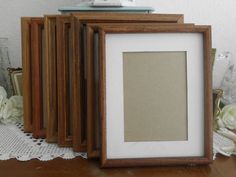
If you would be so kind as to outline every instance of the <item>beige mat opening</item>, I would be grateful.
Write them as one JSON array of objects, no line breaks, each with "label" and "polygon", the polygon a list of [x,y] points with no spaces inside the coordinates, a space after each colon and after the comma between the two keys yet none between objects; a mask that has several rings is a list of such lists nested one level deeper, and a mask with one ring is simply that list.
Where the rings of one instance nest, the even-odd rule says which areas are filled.
[{"label": "beige mat opening", "polygon": [[125,130],[124,135],[125,142],[148,141],[176,141],[187,140],[187,74],[186,51],[180,51],[178,52],[127,52],[123,53],[123,66],[124,88],[124,124]]}]

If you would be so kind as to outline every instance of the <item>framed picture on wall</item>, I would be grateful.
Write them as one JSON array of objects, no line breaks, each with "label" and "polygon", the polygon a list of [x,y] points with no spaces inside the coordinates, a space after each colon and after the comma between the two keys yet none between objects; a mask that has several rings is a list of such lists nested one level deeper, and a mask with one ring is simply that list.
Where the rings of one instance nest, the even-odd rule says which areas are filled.
[{"label": "framed picture on wall", "polygon": [[162,165],[191,164],[209,164],[212,160],[212,105],[211,72],[211,30],[209,26],[188,26],[175,24],[177,25],[162,25],[156,26],[146,25],[132,26],[128,25],[99,27],[99,110],[101,117],[102,150],[101,157],[101,167],[120,167]]},{"label": "framed picture on wall", "polygon": [[22,68],[8,68],[9,73],[11,82],[12,83],[13,91],[14,95],[22,95]]}]

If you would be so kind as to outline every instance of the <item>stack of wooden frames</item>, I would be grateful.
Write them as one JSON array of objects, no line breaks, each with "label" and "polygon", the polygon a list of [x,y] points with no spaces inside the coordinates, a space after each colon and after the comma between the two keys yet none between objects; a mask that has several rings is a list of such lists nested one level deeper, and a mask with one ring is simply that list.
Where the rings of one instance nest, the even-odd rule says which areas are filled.
[{"label": "stack of wooden frames", "polygon": [[[22,17],[22,52],[23,74],[24,122],[25,132],[32,132],[35,138],[46,138],[47,142],[54,143],[64,147],[73,147],[74,151],[87,152],[88,158],[101,158],[102,167],[138,166],[182,164],[205,164],[210,163],[212,158],[211,145],[211,88],[210,65],[211,35],[209,26],[197,26],[193,24],[184,24],[183,15],[177,14],[103,13],[74,13],[67,15],[52,15],[41,18]],[[176,151],[172,146],[177,145]],[[187,148],[188,153],[182,151]],[[197,104],[196,109],[192,107]],[[197,125],[193,129],[193,124]],[[195,130],[196,135],[192,135]],[[195,96],[191,95],[196,92]]]}]

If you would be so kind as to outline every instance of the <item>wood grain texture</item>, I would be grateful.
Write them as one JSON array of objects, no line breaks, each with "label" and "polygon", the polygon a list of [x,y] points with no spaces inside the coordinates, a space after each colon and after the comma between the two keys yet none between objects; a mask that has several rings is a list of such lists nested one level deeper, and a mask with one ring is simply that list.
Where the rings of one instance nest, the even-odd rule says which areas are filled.
[{"label": "wood grain texture", "polygon": [[57,16],[45,16],[45,48],[45,52],[46,54],[44,60],[44,66],[43,66],[45,74],[43,79],[45,83],[43,86],[43,90],[45,91],[45,114],[47,122],[46,137],[47,142],[51,143],[56,142],[57,142],[58,136],[58,127],[57,106],[57,50],[56,29],[56,20]]},{"label": "wood grain texture", "polygon": [[96,107],[99,105],[96,105],[96,96],[98,96],[95,91],[96,87],[95,74],[95,64],[94,53],[95,55],[94,48],[95,46],[94,42],[94,28],[88,26],[86,31],[87,31],[87,81],[87,150],[88,158],[94,158],[99,157],[100,153],[100,149],[96,149],[96,138],[95,134],[99,134],[100,133],[96,131],[96,118],[98,121],[99,117],[96,113]]},{"label": "wood grain texture", "polygon": [[71,70],[72,64],[71,66],[72,61],[71,50],[71,41],[72,43],[71,34],[71,28],[70,17],[68,16],[59,16],[61,17],[57,17],[57,89],[58,111],[58,142],[59,146],[72,146],[72,132],[71,121],[72,123],[71,114],[71,97],[72,99],[71,92],[72,83],[71,80]]},{"label": "wood grain texture", "polygon": [[[199,164],[208,164],[212,162],[212,102],[211,71],[211,30],[210,26],[196,26],[192,27],[181,25],[175,25],[170,26],[166,25],[161,25],[157,27],[151,25],[139,26],[121,25],[120,27],[108,26],[100,28],[99,33],[99,49],[100,53],[99,58],[99,69],[100,73],[99,78],[100,87],[99,96],[99,104],[101,117],[102,129],[102,141],[101,164],[102,167],[125,167],[144,166],[167,165]],[[107,155],[106,124],[106,73],[105,38],[106,34],[115,33],[160,33],[165,33],[199,33],[203,35],[204,40],[203,44],[204,50],[204,104],[205,114],[203,118],[204,120],[204,157],[195,157],[173,158],[151,158],[129,159],[107,159]]]},{"label": "wood grain texture", "polygon": [[[91,98],[86,99],[85,95],[87,91],[86,85],[87,81],[86,71],[85,67],[86,65],[84,57],[85,57],[83,45],[84,40],[84,35],[83,33],[87,23],[113,23],[111,24],[120,23],[142,23],[150,22],[157,23],[183,23],[184,19],[184,16],[180,14],[174,14],[170,15],[164,14],[141,14],[119,13],[85,13],[82,12],[78,13],[72,13],[71,17],[73,34],[73,65],[72,82],[74,83],[73,90],[72,112],[73,122],[73,149],[76,151],[85,151],[87,148],[87,137],[93,137],[94,132],[87,131],[85,127],[87,122],[88,124],[92,118],[91,115],[94,114],[84,108],[84,105],[92,105],[86,102]],[[95,152],[94,155],[92,152],[90,157],[97,157],[99,153]],[[86,121],[87,114],[91,114],[88,118],[88,121]],[[90,149],[93,147],[89,147]]]},{"label": "wood grain texture", "polygon": [[[22,68],[7,68],[10,79],[10,81],[13,87],[12,89],[13,91],[13,95],[21,95],[22,97],[22,83],[20,82],[19,81],[20,78],[22,78]],[[18,78],[17,76],[18,74]],[[14,79],[15,78],[17,79]]]},{"label": "wood grain texture", "polygon": [[81,31],[81,25],[82,24],[78,23],[78,19],[73,17],[71,17],[72,27],[72,36],[73,34],[72,41],[73,54],[72,67],[72,84],[73,82],[72,89],[72,109],[73,131],[73,150],[76,151],[86,151],[86,139],[85,124],[84,124],[86,120],[84,98],[85,100],[84,93],[84,84],[85,86],[84,72],[83,59],[82,61],[83,55],[81,46],[83,35]]},{"label": "wood grain texture", "polygon": [[40,19],[32,19],[31,21],[32,33],[31,31],[32,49],[32,63],[31,61],[32,76],[31,80],[32,84],[32,108],[33,128],[33,136],[36,138],[44,138],[46,135],[46,131],[44,125],[45,121],[44,123],[43,102],[43,90],[42,83],[43,85],[42,79],[43,73],[42,68],[43,48],[44,47],[43,40],[44,19],[42,18],[38,18]]},{"label": "wood grain texture", "polygon": [[99,12],[92,13],[80,12],[75,12],[77,13],[72,13],[72,16],[74,16],[80,19],[82,23],[82,21],[84,21],[92,23],[96,21],[98,23],[106,21],[109,22],[119,21],[136,23],[137,22],[148,22],[146,21],[153,22],[157,22],[164,23],[162,22],[177,23],[183,23],[184,21],[184,15],[182,14],[154,14],[156,13],[150,14],[130,13],[121,13]]},{"label": "wood grain texture", "polygon": [[203,33],[204,45],[204,73],[204,97],[205,99],[204,104],[205,112],[204,110],[205,122],[204,121],[205,129],[205,133],[204,131],[205,137],[205,155],[208,159],[212,159],[213,152],[209,149],[213,149],[213,123],[212,125],[213,119],[213,105],[212,86],[212,56],[211,58],[212,50],[212,41],[211,26],[201,26],[197,27],[197,31],[199,31]]},{"label": "wood grain texture", "polygon": [[124,168],[102,169],[99,168],[99,162],[96,160],[88,160],[80,158],[76,158],[71,160],[65,160],[58,158],[52,161],[42,162],[38,160],[34,160],[28,161],[23,163],[13,159],[6,161],[0,161],[0,176],[16,177],[33,177],[37,176],[44,177],[83,177],[160,177],[224,177],[235,177],[236,171],[236,156],[228,157],[224,157],[219,155],[216,159],[213,164],[208,165],[204,166],[201,165],[197,166],[183,166],[161,167],[129,168]]},{"label": "wood grain texture", "polygon": [[22,66],[23,72],[22,70],[23,78],[23,103],[24,131],[27,132],[32,132],[32,122],[33,124],[32,115],[32,104],[31,75],[31,18],[27,17],[22,17],[21,20],[21,30],[22,50]]}]

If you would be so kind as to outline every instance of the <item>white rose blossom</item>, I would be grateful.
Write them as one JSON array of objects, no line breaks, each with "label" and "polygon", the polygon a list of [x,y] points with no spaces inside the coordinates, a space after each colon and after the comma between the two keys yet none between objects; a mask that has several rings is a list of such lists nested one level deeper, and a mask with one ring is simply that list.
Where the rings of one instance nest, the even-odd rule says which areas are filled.
[{"label": "white rose blossom", "polygon": [[9,124],[15,123],[22,122],[23,114],[23,100],[22,96],[13,96],[9,99],[7,99],[7,94],[4,88],[0,86],[0,123]]},{"label": "white rose blossom", "polygon": [[236,129],[236,105],[228,105],[223,108],[221,113],[219,117],[218,118],[218,123],[219,127],[223,128],[225,127],[232,130],[232,129]]}]

